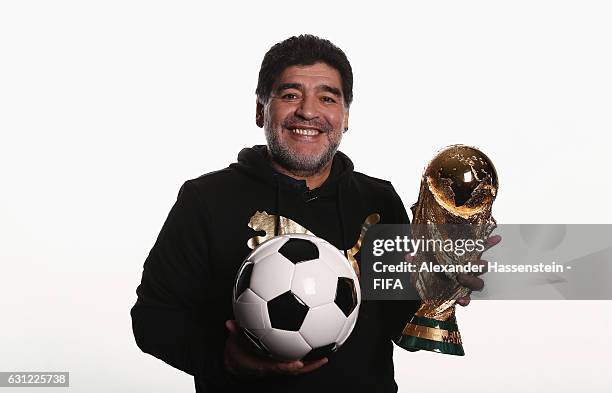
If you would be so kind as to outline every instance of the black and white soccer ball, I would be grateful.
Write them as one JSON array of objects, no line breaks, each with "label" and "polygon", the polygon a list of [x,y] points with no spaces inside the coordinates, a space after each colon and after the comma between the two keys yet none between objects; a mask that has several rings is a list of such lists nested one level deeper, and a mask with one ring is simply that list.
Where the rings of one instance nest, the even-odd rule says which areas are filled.
[{"label": "black and white soccer ball", "polygon": [[245,260],[239,270],[234,287],[233,308],[236,321],[249,341],[261,352],[280,360],[316,360],[334,353],[347,339],[355,326],[361,300],[358,277],[344,255],[330,243],[315,236],[303,234],[290,234],[275,237],[259,245]]}]

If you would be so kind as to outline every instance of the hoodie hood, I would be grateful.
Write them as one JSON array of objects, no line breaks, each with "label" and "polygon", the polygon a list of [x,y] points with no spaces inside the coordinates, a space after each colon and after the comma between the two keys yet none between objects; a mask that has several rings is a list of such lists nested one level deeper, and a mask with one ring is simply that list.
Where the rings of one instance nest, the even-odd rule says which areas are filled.
[{"label": "hoodie hood", "polygon": [[230,165],[231,168],[255,178],[274,187],[278,185],[283,188],[291,189],[297,192],[303,192],[310,193],[312,197],[333,195],[337,194],[339,187],[345,186],[353,171],[354,167],[352,161],[343,153],[339,151],[334,155],[331,172],[329,176],[321,186],[312,190],[308,189],[304,180],[296,180],[291,177],[278,172],[271,166],[266,145],[257,145],[250,148],[245,148],[240,151],[236,163]]}]

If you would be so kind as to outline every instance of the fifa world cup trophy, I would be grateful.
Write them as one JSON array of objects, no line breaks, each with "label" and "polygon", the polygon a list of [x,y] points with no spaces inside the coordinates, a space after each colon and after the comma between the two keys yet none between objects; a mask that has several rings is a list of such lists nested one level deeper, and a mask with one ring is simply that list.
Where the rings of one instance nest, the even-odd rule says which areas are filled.
[{"label": "fifa world cup trophy", "polygon": [[[418,200],[411,208],[413,215],[411,230],[413,239],[431,240],[433,244],[463,239],[482,244],[495,228],[496,223],[492,216],[491,209],[498,190],[497,173],[489,158],[476,148],[463,145],[452,145],[440,151],[427,166],[422,177]],[[474,247],[474,249],[460,253],[441,249],[419,251],[415,253],[412,263],[416,267],[415,272],[411,274],[411,280],[422,302],[421,306],[404,329],[401,336],[395,340],[398,345],[409,350],[421,349],[447,354],[464,355],[461,338],[455,318],[455,304],[457,299],[469,294],[469,290],[457,282],[457,269],[421,269],[423,263],[432,265],[463,265],[476,262],[482,253],[482,248]]]}]

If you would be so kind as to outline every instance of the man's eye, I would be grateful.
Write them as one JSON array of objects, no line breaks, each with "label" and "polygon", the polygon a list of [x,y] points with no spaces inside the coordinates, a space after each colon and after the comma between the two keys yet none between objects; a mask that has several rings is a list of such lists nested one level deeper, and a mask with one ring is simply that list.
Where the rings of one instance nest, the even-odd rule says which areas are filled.
[{"label": "man's eye", "polygon": [[328,96],[323,96],[322,99],[323,102],[330,103],[335,103],[336,101],[332,98]]},{"label": "man's eye", "polygon": [[292,93],[289,93],[282,96],[283,99],[292,100],[298,99],[298,97],[297,95]]}]

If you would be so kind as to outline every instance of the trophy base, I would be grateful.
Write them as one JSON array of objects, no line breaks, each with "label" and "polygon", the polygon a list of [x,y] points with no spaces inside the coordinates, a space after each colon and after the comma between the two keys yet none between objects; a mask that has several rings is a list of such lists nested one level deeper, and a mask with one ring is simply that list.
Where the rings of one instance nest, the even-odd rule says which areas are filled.
[{"label": "trophy base", "polygon": [[459,331],[454,316],[452,319],[445,321],[436,320],[431,318],[415,315],[403,330],[402,335],[394,342],[399,346],[409,351],[424,350],[447,354],[451,355],[464,356],[464,352]]}]

